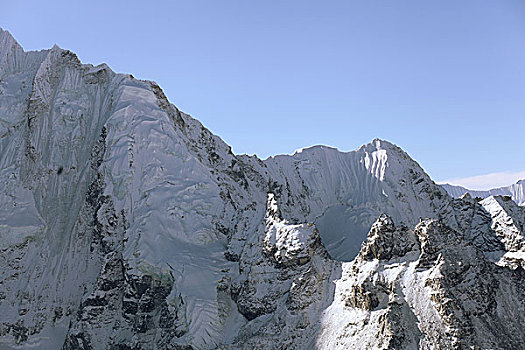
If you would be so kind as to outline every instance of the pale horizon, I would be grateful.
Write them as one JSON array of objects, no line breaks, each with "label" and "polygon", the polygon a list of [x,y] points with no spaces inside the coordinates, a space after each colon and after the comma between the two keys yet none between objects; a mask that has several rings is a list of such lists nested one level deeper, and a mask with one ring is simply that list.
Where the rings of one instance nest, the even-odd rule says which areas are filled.
[{"label": "pale horizon", "polygon": [[496,188],[505,187],[512,185],[525,178],[525,171],[518,172],[501,172],[486,174],[472,176],[470,177],[449,179],[435,182],[439,184],[447,184],[464,187],[470,190],[488,190]]}]

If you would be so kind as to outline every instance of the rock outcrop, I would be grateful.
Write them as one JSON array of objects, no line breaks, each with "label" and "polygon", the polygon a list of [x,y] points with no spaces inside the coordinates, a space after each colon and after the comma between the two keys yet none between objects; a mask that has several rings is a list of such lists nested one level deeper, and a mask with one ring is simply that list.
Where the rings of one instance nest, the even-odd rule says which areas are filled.
[{"label": "rock outcrop", "polygon": [[396,228],[388,217],[382,216],[374,225],[357,258],[352,263],[344,263],[342,277],[337,283],[334,301],[326,310],[322,319],[322,329],[316,345],[321,349],[347,348],[402,349],[519,349],[525,341],[525,333],[521,330],[525,321],[523,313],[525,294],[523,288],[523,268],[512,269],[496,265],[461,233],[456,231],[436,220],[428,219],[422,220],[414,229]]}]

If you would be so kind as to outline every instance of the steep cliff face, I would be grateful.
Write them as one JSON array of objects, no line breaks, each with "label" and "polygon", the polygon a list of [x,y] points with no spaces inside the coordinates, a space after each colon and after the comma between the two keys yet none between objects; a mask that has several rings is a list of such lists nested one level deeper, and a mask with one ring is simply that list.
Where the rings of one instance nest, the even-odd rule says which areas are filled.
[{"label": "steep cliff face", "polygon": [[[0,31],[0,181],[0,300],[0,348],[92,349],[277,349],[340,348],[357,344],[395,348],[398,344],[426,348],[434,341],[442,347],[469,345],[510,348],[522,340],[523,297],[519,289],[523,212],[509,205],[480,204],[468,197],[453,200],[399,147],[378,139],[352,152],[342,152],[322,145],[262,161],[254,156],[234,155],[227,144],[169,102],[157,84],[114,73],[107,65],[82,65],[74,54],[58,47],[38,52],[25,52],[7,31]],[[486,331],[498,338],[492,341],[481,338]],[[468,269],[454,265],[457,257]],[[514,317],[507,325],[495,326],[500,323]],[[421,321],[427,313],[433,321]],[[377,339],[366,335],[378,331]],[[465,279],[473,283],[460,287]]]}]

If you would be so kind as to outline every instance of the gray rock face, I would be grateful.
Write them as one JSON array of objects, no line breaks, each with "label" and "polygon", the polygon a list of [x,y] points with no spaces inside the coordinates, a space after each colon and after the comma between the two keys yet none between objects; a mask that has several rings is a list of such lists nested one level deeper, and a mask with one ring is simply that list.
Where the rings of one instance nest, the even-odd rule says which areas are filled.
[{"label": "gray rock face", "polygon": [[383,260],[389,260],[394,257],[401,257],[410,251],[412,251],[417,242],[412,235],[407,234],[408,228],[406,227],[396,228],[393,221],[389,216],[382,214],[372,226],[371,230],[368,235],[366,242],[368,243],[362,246],[359,256],[363,259],[368,260],[378,259]]},{"label": "gray rock face", "polygon": [[523,243],[524,214],[521,207],[509,205],[505,198],[488,199],[480,203],[467,196],[453,200],[399,146],[377,139],[353,152],[342,152],[322,145],[261,161],[258,157],[232,154],[230,147],[195,120],[172,105],[157,84],[114,72],[106,65],[83,65],[73,53],[56,47],[38,52],[25,52],[8,32],[0,30],[0,184],[0,349],[222,349],[471,348],[518,349],[524,340]]}]

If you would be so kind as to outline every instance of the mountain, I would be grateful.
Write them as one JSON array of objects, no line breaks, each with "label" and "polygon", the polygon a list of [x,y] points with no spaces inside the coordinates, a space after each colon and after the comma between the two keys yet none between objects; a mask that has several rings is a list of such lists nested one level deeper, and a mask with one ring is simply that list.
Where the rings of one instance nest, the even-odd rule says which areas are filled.
[{"label": "mountain", "polygon": [[486,198],[493,195],[510,196],[517,204],[521,206],[525,205],[525,180],[519,180],[518,182],[509,186],[492,189],[484,191],[474,190],[470,190],[463,187],[447,184],[443,184],[442,187],[452,196],[457,198],[468,192],[471,196],[476,197]]},{"label": "mountain", "polygon": [[198,121],[173,106],[156,83],[113,72],[107,65],[82,64],[73,52],[59,48],[26,53],[7,31],[0,30],[0,184],[0,315],[0,349],[275,349],[346,348],[362,344],[375,348],[519,348],[525,337],[522,255],[523,208],[506,204],[505,198],[494,197],[496,202],[479,203],[468,196],[454,199],[439,186],[401,148],[378,138],[350,153],[321,145],[262,160],[254,156],[232,154],[231,148]]}]

